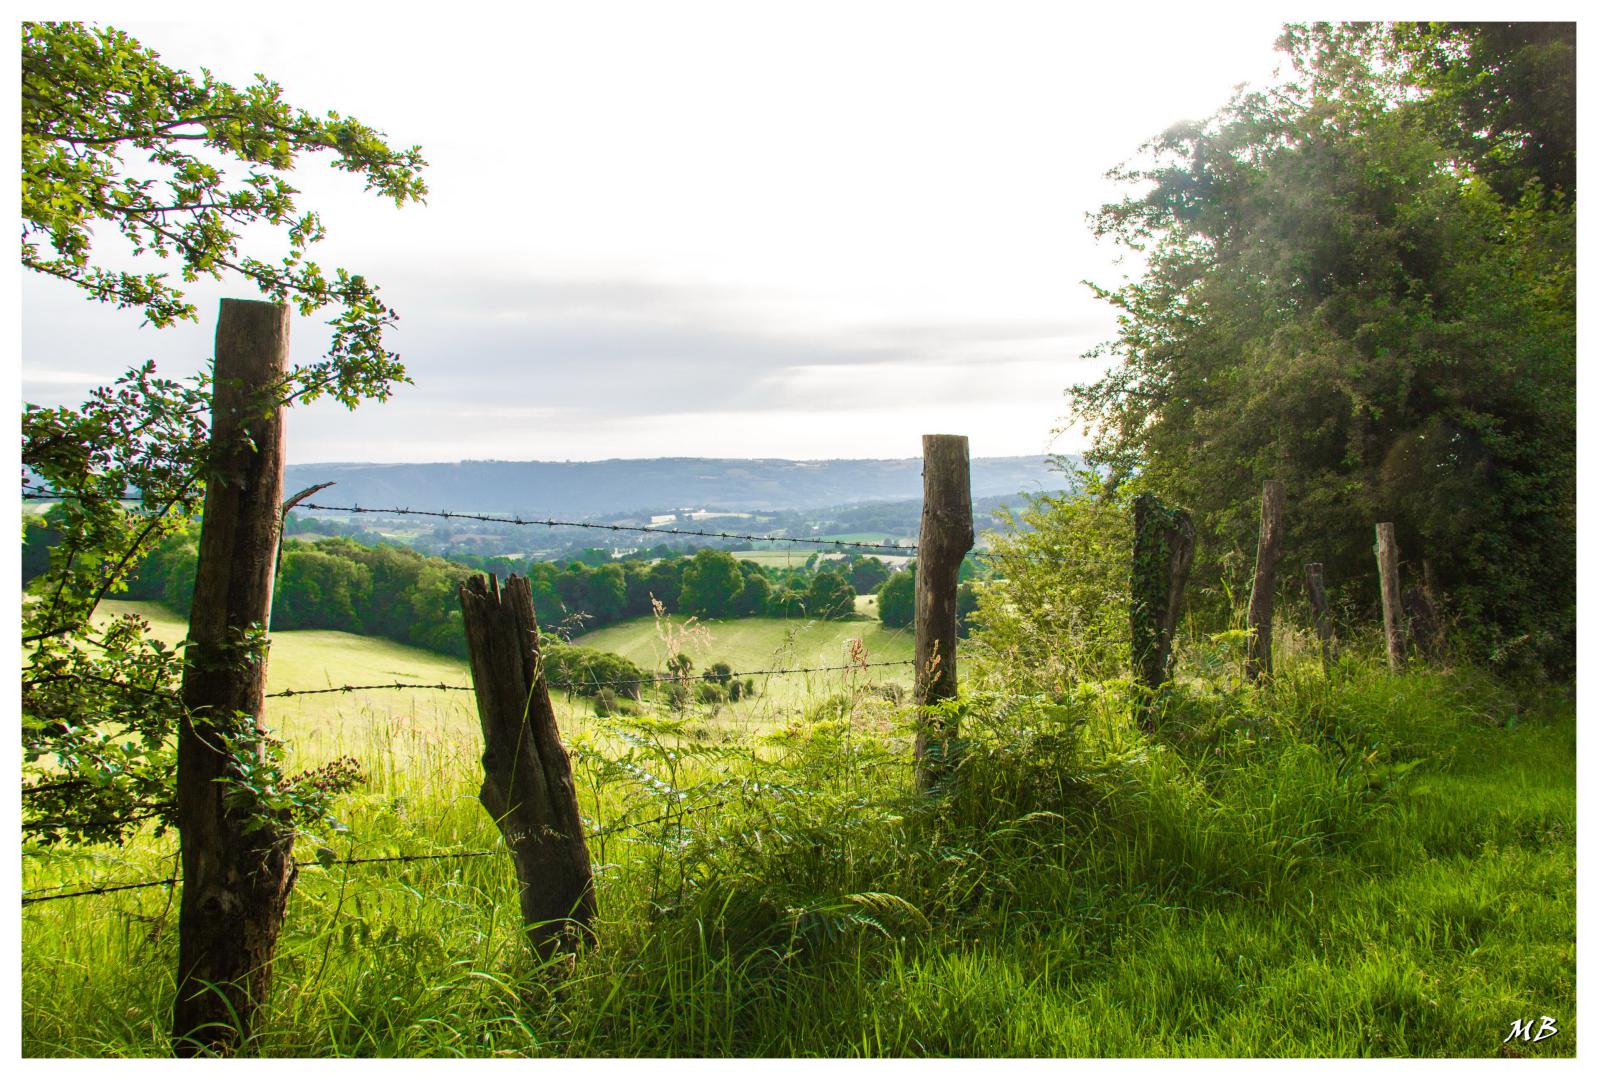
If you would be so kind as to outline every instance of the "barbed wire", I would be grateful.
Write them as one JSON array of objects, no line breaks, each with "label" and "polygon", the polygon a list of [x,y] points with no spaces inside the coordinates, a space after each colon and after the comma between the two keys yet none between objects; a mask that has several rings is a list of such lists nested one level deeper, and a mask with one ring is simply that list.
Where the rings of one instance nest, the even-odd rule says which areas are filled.
[{"label": "barbed wire", "polygon": [[[75,494],[57,492],[42,488],[36,488],[30,489],[25,487],[21,493],[21,499],[31,501],[59,501],[81,497]],[[114,499],[118,501],[128,501],[140,499],[142,495],[137,492],[125,492],[120,495],[102,495],[95,492],[96,496]]]},{"label": "barbed wire", "polygon": [[[293,859],[297,866],[312,866],[326,868],[342,865],[361,865],[466,859],[508,854],[506,847],[455,852],[336,858]],[[144,882],[115,884],[86,887],[89,883],[76,883],[65,887],[75,891],[53,893],[42,896],[30,896],[25,889],[20,903],[24,905],[150,888],[176,886],[180,879],[175,876]],[[584,833],[584,842],[662,822],[726,805],[732,799],[722,799],[683,808],[641,821],[622,822]]]},{"label": "barbed wire", "polygon": [[470,520],[519,526],[565,527],[617,532],[627,532],[763,542],[812,544],[897,554],[914,554],[919,548],[913,544],[880,544],[832,539],[746,534],[715,530],[685,529],[656,526],[638,526],[505,516],[453,511],[430,511],[399,507],[375,508],[302,502],[300,508],[360,514],[384,514]]},{"label": "barbed wire", "polygon": [[[546,686],[551,690],[576,691],[586,688],[651,685],[703,681],[718,682],[762,676],[833,672],[913,665],[914,660],[899,660],[797,668],[761,669],[731,672],[703,672],[695,674],[657,674],[640,678],[563,682],[547,681]],[[322,688],[281,690],[265,695],[270,698],[380,690],[435,690],[453,692],[472,692],[474,687],[440,683],[397,683],[349,685]]]},{"label": "barbed wire", "polygon": [[[721,673],[712,671],[680,675],[665,673],[629,679],[562,681],[547,681],[546,686],[551,690],[578,691],[587,688],[650,685],[702,681],[719,682],[756,677],[835,672],[914,665],[913,659],[792,668],[760,669]],[[353,684],[316,688],[293,688],[267,693],[266,698],[283,698],[379,690],[432,690],[448,692],[474,692],[474,686],[439,683],[418,683],[395,682],[376,684]],[[152,696],[179,697],[179,691],[169,687],[149,687],[108,679],[92,678],[98,683]],[[51,678],[48,682],[69,682],[80,676],[68,674]]]},{"label": "barbed wire", "polygon": [[173,877],[155,881],[110,885],[82,889],[78,891],[51,894],[47,896],[32,896],[24,895],[21,900],[22,905],[26,905],[93,895],[99,895],[155,887],[176,885],[178,879]]},{"label": "barbed wire", "polygon": [[[919,544],[882,544],[821,538],[744,534],[715,530],[680,529],[657,526],[632,526],[587,522],[500,516],[458,511],[430,511],[399,507],[375,508],[301,502],[299,508],[360,514],[384,514],[470,520],[519,526],[565,527],[614,532],[630,532],[784,544],[806,544],[900,555],[913,555],[919,552]],[[1042,553],[996,552],[990,550],[969,552],[969,557],[996,561],[1053,561],[1051,556]],[[22,493],[22,499],[45,500],[66,498],[62,493],[39,489]],[[137,494],[127,494],[122,498],[137,498]]]}]

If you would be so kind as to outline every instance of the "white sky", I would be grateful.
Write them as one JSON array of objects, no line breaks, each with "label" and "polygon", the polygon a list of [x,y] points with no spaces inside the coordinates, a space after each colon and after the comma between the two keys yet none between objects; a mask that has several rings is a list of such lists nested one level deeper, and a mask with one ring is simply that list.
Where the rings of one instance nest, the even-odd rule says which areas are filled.
[{"label": "white sky", "polygon": [[[289,421],[291,462],[692,456],[808,458],[917,455],[923,431],[968,433],[976,456],[1078,449],[1076,437],[1050,438],[1068,405],[1063,389],[1099,370],[1080,354],[1113,333],[1113,313],[1080,282],[1116,280],[1115,250],[1093,239],[1084,216],[1117,192],[1102,175],[1171,123],[1213,113],[1237,83],[1268,78],[1281,19],[1267,12],[1229,19],[1212,7],[1126,7],[1078,17],[1065,4],[531,4],[517,12],[435,4],[422,19],[336,23],[292,17],[293,4],[248,25],[102,14],[185,70],[204,66],[240,85],[259,70],[281,83],[291,104],[353,115],[428,156],[428,204],[396,209],[309,157],[296,175],[304,207],[320,210],[330,235],[312,257],[367,275],[402,316],[392,340],[415,380],[382,406],[297,408]],[[195,286],[202,322],[158,332],[38,275],[23,275],[21,345],[23,401],[65,404],[147,356],[172,376],[195,372],[209,355],[217,296],[250,294],[243,286]],[[324,337],[314,320],[296,320],[295,358],[313,359]]]}]

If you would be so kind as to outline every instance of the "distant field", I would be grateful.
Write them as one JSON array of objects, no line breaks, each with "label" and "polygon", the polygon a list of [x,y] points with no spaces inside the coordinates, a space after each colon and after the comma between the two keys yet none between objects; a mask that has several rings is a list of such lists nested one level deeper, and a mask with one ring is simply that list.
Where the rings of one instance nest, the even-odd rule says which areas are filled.
[{"label": "distant field", "polygon": [[[695,660],[696,670],[721,660],[738,670],[835,666],[850,663],[848,641],[861,638],[872,661],[896,661],[913,659],[915,641],[911,630],[887,630],[876,620],[817,621],[758,618],[693,623],[705,633],[688,635],[676,648],[667,648],[653,619],[639,617],[576,638],[574,643],[620,654],[651,671],[659,670],[667,657],[680,650]],[[837,692],[848,686],[849,672],[755,679],[760,695],[753,705],[793,707],[815,697]],[[870,671],[872,681],[909,686],[909,667]],[[682,627],[682,620],[672,619],[673,627]],[[748,712],[741,704],[730,708]]]},{"label": "distant field", "polygon": [[[826,551],[817,552],[813,549],[771,550],[737,550],[730,553],[736,558],[772,568],[792,568],[803,567],[812,554],[818,554],[822,561],[842,559],[841,553]],[[910,555],[897,555],[875,552],[862,552],[879,559],[888,566],[898,568],[910,560]]]},{"label": "distant field", "polygon": [[[269,699],[267,717],[271,729],[285,738],[296,756],[314,762],[351,752],[366,762],[376,760],[370,751],[375,743],[387,751],[384,756],[400,765],[413,760],[482,752],[474,699],[470,693],[430,690],[379,690]],[[377,638],[332,631],[274,631],[268,667],[268,692],[396,682],[471,686],[471,678],[465,661]],[[134,612],[151,623],[156,637],[170,644],[185,637],[186,622],[161,604],[107,601],[100,604],[100,617]],[[563,724],[592,713],[586,701],[556,694],[554,704]]]},{"label": "distant field", "polygon": [[[312,763],[350,753],[369,763],[381,760],[396,766],[480,754],[480,734],[472,694],[432,690],[373,690],[269,699],[267,718],[270,728],[288,741],[294,759]],[[835,666],[849,663],[848,640],[862,638],[872,660],[908,660],[914,655],[911,631],[886,631],[875,618],[833,622],[759,618],[705,623],[709,638],[694,634],[675,650],[689,653],[698,668],[722,659],[738,670]],[[376,638],[332,631],[274,631],[268,669],[268,692],[399,682],[471,685],[466,661]],[[722,709],[717,722],[762,728],[784,718],[810,701],[844,690],[862,677],[841,672],[756,679],[757,697]],[[622,654],[650,671],[657,671],[666,655],[652,619],[640,618],[585,635],[577,643]],[[105,601],[100,606],[100,618],[133,612],[150,622],[157,638],[170,644],[183,639],[187,623],[163,605],[147,602]],[[594,714],[591,700],[556,692],[552,697],[563,728],[574,730]],[[909,667],[869,672],[869,681],[909,686]],[[857,611],[874,612],[875,597],[857,598]]]},{"label": "distant field", "polygon": [[[747,550],[730,552],[735,558],[764,566],[783,569],[803,567],[811,555],[817,553],[812,549],[798,549],[776,550]],[[822,558],[829,557],[823,554]]]}]

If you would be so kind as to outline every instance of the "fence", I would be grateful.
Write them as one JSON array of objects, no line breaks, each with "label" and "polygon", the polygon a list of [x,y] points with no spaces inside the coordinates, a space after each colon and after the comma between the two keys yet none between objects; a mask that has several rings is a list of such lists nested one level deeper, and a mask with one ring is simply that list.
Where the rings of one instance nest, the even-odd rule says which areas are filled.
[{"label": "fence", "polygon": [[[485,738],[483,803],[506,839],[504,849],[316,860],[322,866],[470,859],[508,853],[516,864],[524,916],[534,947],[546,954],[589,932],[594,902],[586,838],[548,693],[911,665],[919,720],[915,746],[916,786],[928,792],[953,758],[958,736],[950,711],[926,708],[956,696],[956,589],[960,565],[974,546],[968,443],[962,435],[923,436],[923,499],[918,543],[894,544],[645,525],[628,525],[397,507],[378,508],[306,501],[326,484],[283,501],[284,439],[280,405],[262,411],[259,401],[281,382],[286,363],[288,311],[280,304],[224,300],[218,325],[209,468],[230,481],[208,484],[181,688],[114,683],[132,692],[170,696],[181,703],[176,801],[182,871],[157,881],[56,886],[48,895],[24,895],[24,905],[182,884],[176,1031],[220,1030],[225,1051],[259,1003],[296,868],[289,825],[267,825],[219,795],[230,764],[212,717],[261,717],[266,700],[390,689],[473,693]],[[542,676],[540,647],[526,579],[471,579],[460,590],[473,684],[395,683],[288,689],[267,694],[261,650],[240,650],[234,640],[240,627],[268,626],[276,563],[287,509],[296,504],[319,511],[396,515],[779,544],[917,556],[914,660],[548,683]],[[1170,643],[1193,550],[1192,518],[1140,495],[1133,556],[1132,655],[1152,692],[1169,679]],[[1250,626],[1260,636],[1250,644],[1250,675],[1268,678],[1271,604],[1283,509],[1282,485],[1267,483]],[[1401,611],[1391,524],[1378,526],[1389,642],[1394,642]],[[575,925],[575,933],[548,930],[540,912]],[[23,499],[61,498],[63,493],[25,485]],[[588,839],[650,823],[633,822],[586,834]],[[247,747],[265,731],[232,732]]]},{"label": "fence", "polygon": [[[583,829],[548,695],[549,689],[589,690],[913,665],[916,702],[927,706],[954,694],[956,594],[958,566],[973,544],[967,440],[960,436],[928,436],[920,543],[894,544],[685,528],[567,521],[404,507],[376,508],[309,501],[325,484],[284,501],[282,407],[261,408],[286,368],[288,313],[283,305],[224,300],[218,323],[209,468],[230,482],[207,484],[182,687],[124,685],[131,692],[174,697],[180,704],[176,817],[182,842],[180,872],[160,881],[94,884],[23,898],[29,904],[185,883],[179,915],[178,1032],[199,1030],[249,1016],[259,1002],[294,876],[293,833],[289,826],[266,828],[220,796],[217,781],[228,776],[227,739],[210,738],[215,716],[260,716],[269,698],[408,688],[474,693],[486,743],[482,800],[502,832],[520,879],[524,920],[540,952],[566,944],[534,926],[538,911],[575,913],[572,921],[586,925],[592,912],[592,891]],[[313,510],[475,520],[521,526],[562,527],[920,556],[916,593],[916,660],[570,681],[550,685],[543,679],[536,626],[525,581],[512,577],[503,596],[496,581],[474,578],[461,588],[473,685],[398,683],[265,691],[264,658],[257,649],[241,652],[231,640],[239,627],[268,626],[277,555],[287,510],[296,503]],[[916,756],[946,758],[953,729],[919,732]],[[486,851],[338,860],[328,864],[483,857]],[[22,497],[42,500],[62,493],[25,485]],[[547,779],[529,787],[528,774],[547,774]],[[246,744],[262,736],[241,731]]]}]

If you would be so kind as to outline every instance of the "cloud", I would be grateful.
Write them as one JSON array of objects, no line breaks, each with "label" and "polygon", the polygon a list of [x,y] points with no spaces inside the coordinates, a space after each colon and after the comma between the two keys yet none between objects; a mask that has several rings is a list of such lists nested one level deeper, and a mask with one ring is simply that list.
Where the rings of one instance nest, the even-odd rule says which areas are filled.
[{"label": "cloud", "polygon": [[21,381],[24,386],[33,385],[56,387],[77,386],[96,386],[105,384],[108,380],[105,376],[93,373],[63,370],[55,371],[24,367],[21,371]]}]

